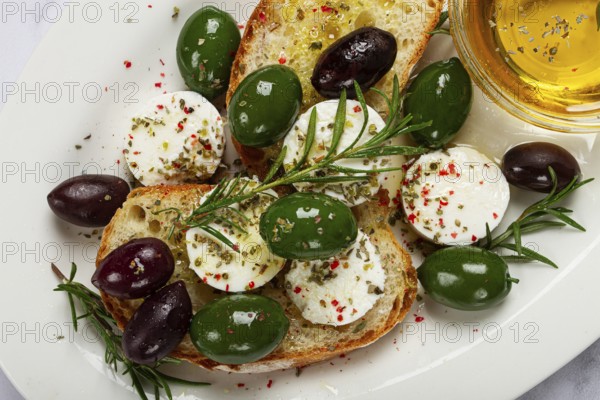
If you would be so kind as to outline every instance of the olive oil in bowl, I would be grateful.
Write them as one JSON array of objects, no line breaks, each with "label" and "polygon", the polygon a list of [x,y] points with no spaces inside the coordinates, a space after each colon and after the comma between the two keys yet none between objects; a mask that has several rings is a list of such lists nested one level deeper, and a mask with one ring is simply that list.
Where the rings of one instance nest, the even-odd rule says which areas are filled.
[{"label": "olive oil in bowl", "polygon": [[600,126],[600,34],[596,17],[597,0],[480,0],[475,2],[466,0],[455,0],[451,2],[452,29],[461,57],[485,93],[507,110],[527,121],[543,127],[564,131],[581,132],[597,130]]}]

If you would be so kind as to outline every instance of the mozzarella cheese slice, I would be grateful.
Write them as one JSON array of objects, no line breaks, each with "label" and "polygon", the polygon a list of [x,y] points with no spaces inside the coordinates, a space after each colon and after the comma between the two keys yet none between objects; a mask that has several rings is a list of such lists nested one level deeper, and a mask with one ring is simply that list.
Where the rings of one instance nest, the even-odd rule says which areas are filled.
[{"label": "mozzarella cheese slice", "polygon": [[[235,251],[216,238],[200,228],[192,228],[186,232],[186,245],[191,267],[203,282],[217,289],[229,292],[242,292],[258,288],[270,281],[283,267],[285,263],[285,259],[273,255],[260,235],[259,230],[260,215],[278,198],[276,192],[268,190],[250,199],[231,206],[247,218],[242,218],[238,213],[224,208],[220,211],[225,218],[243,228],[246,233],[225,222],[215,222],[208,225],[218,231],[236,245],[239,251]],[[241,179],[239,184],[243,185],[248,181],[247,191],[258,185],[257,181],[246,179]],[[201,202],[211,193],[210,191],[202,198]]]},{"label": "mozzarella cheese slice", "polygon": [[285,277],[285,284],[287,295],[300,310],[303,317],[313,323],[339,326],[348,324],[361,318],[373,307],[379,298],[383,295],[386,276],[379,254],[367,235],[360,230],[355,244],[339,256],[325,261],[293,261],[290,270]]},{"label": "mozzarella cheese slice", "polygon": [[[316,104],[301,116],[284,140],[284,146],[287,146],[287,152],[284,158],[284,167],[287,172],[294,167],[302,156],[311,113],[314,107],[317,111],[317,118],[315,139],[306,162],[310,165],[316,164],[316,160],[322,159],[328,153],[332,140],[334,122],[339,100],[329,100]],[[319,192],[327,194],[342,201],[349,206],[356,206],[369,200],[376,194],[384,180],[383,174],[376,174],[365,181],[345,183],[325,184],[299,183],[294,184],[297,190],[305,192]],[[354,142],[359,135],[364,122],[364,114],[359,102],[352,100],[347,100],[346,109],[346,122],[344,132],[337,148],[337,153],[341,152]],[[389,166],[390,158],[385,157],[374,159],[349,159],[336,162],[339,166],[356,169],[369,170]],[[376,111],[368,106],[368,117],[367,126],[357,146],[366,143],[375,133],[385,128],[385,123]],[[355,175],[360,176],[366,174],[338,173],[327,173],[331,176],[344,175]]]},{"label": "mozzarella cheese slice", "polygon": [[145,185],[172,184],[207,179],[214,173],[220,163],[225,145],[222,120],[218,110],[204,97],[194,92],[184,91],[157,96],[145,105],[133,118],[130,132],[126,135],[124,151],[127,162],[135,178]]},{"label": "mozzarella cheese slice", "polygon": [[465,147],[456,147],[451,149],[436,151],[422,156],[408,169],[402,188],[402,204],[410,225],[425,238],[442,245],[471,245],[486,235],[486,222],[491,230],[497,227],[504,215],[510,199],[509,186],[499,166],[478,151]]}]

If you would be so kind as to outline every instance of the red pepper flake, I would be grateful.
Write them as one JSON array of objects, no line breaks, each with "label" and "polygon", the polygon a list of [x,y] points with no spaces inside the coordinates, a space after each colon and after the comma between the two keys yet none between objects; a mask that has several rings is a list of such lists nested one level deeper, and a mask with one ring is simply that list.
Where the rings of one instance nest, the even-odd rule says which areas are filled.
[{"label": "red pepper flake", "polygon": [[267,388],[271,388],[273,383],[273,382],[270,378],[267,384]]},{"label": "red pepper flake", "polygon": [[331,304],[335,307],[337,307],[339,303],[338,301],[334,299],[335,300],[332,300]]},{"label": "red pepper flake", "polygon": [[184,128],[183,124],[181,123],[183,122],[178,122],[177,126],[179,130],[183,130]]},{"label": "red pepper flake", "polygon": [[342,320],[343,322],[343,314],[342,316],[341,314],[337,316],[337,320],[341,322]]},{"label": "red pepper flake", "polygon": [[138,155],[142,153],[139,151],[134,151],[133,153],[134,155]]},{"label": "red pepper flake", "polygon": [[331,270],[335,270],[338,266],[339,268],[340,263],[336,258],[331,264],[330,266]]},{"label": "red pepper flake", "polygon": [[242,24],[238,24],[237,27],[238,25],[238,29],[244,29],[244,25]]},{"label": "red pepper flake", "polygon": [[189,136],[193,139],[196,139],[198,137],[194,134],[192,134]]},{"label": "red pepper flake", "polygon": [[444,226],[445,225],[444,222],[443,218],[439,218],[439,224],[440,226]]},{"label": "red pepper flake", "polygon": [[252,281],[250,281],[248,287],[249,285],[250,290],[251,289],[255,287],[255,283]]},{"label": "red pepper flake", "polygon": [[217,274],[214,276],[215,280],[219,281],[221,278],[221,274]]},{"label": "red pepper flake", "polygon": [[449,167],[449,172],[452,174],[456,174],[456,168],[454,163],[450,163],[448,167]]},{"label": "red pepper flake", "polygon": [[148,8],[152,8],[154,7],[150,4],[148,4]]},{"label": "red pepper flake", "polygon": [[226,286],[225,291],[228,292],[229,290],[229,284],[226,284]]},{"label": "red pepper flake", "polygon": [[456,232],[452,232],[451,235],[451,236],[454,240],[455,238],[456,240],[457,234]]},{"label": "red pepper flake", "polygon": [[286,63],[287,59],[285,58],[286,57],[282,55],[278,60],[279,64],[283,65],[284,64]]},{"label": "red pepper flake", "polygon": [[346,356],[344,353],[340,354],[339,358],[340,357],[341,358],[345,358]]},{"label": "red pepper flake", "polygon": [[353,109],[354,112],[357,113],[361,112],[362,110],[362,108],[358,105],[356,105]]},{"label": "red pepper flake", "polygon": [[449,203],[446,201],[440,199],[439,204],[440,202],[440,206],[447,206]]},{"label": "red pepper flake", "polygon": [[475,242],[479,239],[474,235],[473,234],[471,239],[473,241],[471,242]]},{"label": "red pepper flake", "polygon": [[449,172],[447,170],[443,169],[441,171],[440,169],[439,176],[448,176],[449,174]]},{"label": "red pepper flake", "polygon": [[449,193],[449,195],[454,195],[455,193],[455,191],[454,190],[450,190]]},{"label": "red pepper flake", "polygon": [[162,88],[162,83],[160,82],[158,82],[153,85],[157,88]]},{"label": "red pepper flake", "polygon": [[493,214],[493,218],[496,219],[498,218],[498,214],[494,212]]},{"label": "red pepper flake", "polygon": [[128,134],[128,137],[132,140],[135,138],[130,134]]},{"label": "red pepper flake", "polygon": [[207,277],[203,277],[202,281],[205,283],[207,283]]},{"label": "red pepper flake", "polygon": [[238,383],[237,386],[238,387],[240,388],[245,386],[245,384],[243,383]]},{"label": "red pepper flake", "polygon": [[407,217],[409,221],[413,224],[415,223],[416,215],[413,213],[412,213]]},{"label": "red pepper flake", "polygon": [[207,143],[209,144],[205,144],[204,147],[204,149],[210,151],[212,150],[212,148],[211,144]]},{"label": "red pepper flake", "polygon": [[294,293],[297,294],[299,294],[302,290],[303,289],[298,286],[297,285],[294,289]]},{"label": "red pepper flake", "polygon": [[317,12],[317,8],[313,8],[312,10],[313,14],[315,12]]},{"label": "red pepper flake", "polygon": [[321,11],[325,13],[331,12],[334,9],[325,5],[324,5],[320,7]]},{"label": "red pepper flake", "polygon": [[345,307],[341,307],[341,306],[337,308],[336,311],[338,313],[342,313],[344,311]]},{"label": "red pepper flake", "polygon": [[573,67],[572,72],[576,72],[578,69],[579,68],[574,68]]},{"label": "red pepper flake", "polygon": [[425,318],[424,317],[415,315],[415,322],[419,323],[423,321],[424,321]]},{"label": "red pepper flake", "polygon": [[161,65],[165,66],[165,64],[163,60],[161,59],[159,59],[159,60],[161,64]]},{"label": "red pepper flake", "polygon": [[485,184],[484,183],[484,181],[482,180],[478,183],[481,185]]},{"label": "red pepper flake", "polygon": [[165,73],[160,73],[160,76],[164,78],[166,76]]},{"label": "red pepper flake", "polygon": [[157,104],[157,109],[159,110],[163,110],[164,108],[164,106],[159,104],[158,106]]},{"label": "red pepper flake", "polygon": [[233,249],[234,251],[239,252],[239,246],[238,244],[234,244]]},{"label": "red pepper flake", "polygon": [[128,69],[132,67],[132,62],[128,60],[125,60],[124,63],[126,69]]},{"label": "red pepper flake", "polygon": [[261,22],[265,22],[266,21],[266,17],[265,13],[261,11],[259,14],[259,19]]},{"label": "red pepper flake", "polygon": [[176,162],[172,162],[172,166],[177,169],[180,169],[181,168],[181,164]]}]

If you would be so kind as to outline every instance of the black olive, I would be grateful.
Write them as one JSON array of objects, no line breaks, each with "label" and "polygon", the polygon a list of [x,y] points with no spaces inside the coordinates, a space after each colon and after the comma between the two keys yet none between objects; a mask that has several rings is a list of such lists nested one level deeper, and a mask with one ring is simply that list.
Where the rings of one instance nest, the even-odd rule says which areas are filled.
[{"label": "black olive", "polygon": [[191,301],[185,285],[182,280],[164,287],[150,296],[141,304],[125,327],[122,339],[123,350],[127,358],[139,364],[153,364],[173,351],[181,341],[189,329],[191,321],[193,315]]},{"label": "black olive", "polygon": [[103,259],[92,277],[92,284],[112,296],[122,299],[132,299],[141,298],[149,295],[167,283],[174,271],[174,258],[167,244],[157,238],[139,238],[130,241],[112,251]]},{"label": "black olive", "polygon": [[327,98],[339,98],[343,89],[347,89],[347,97],[352,98],[356,97],[353,81],[357,81],[360,87],[364,91],[375,85],[392,67],[395,61],[397,52],[397,45],[395,37],[389,32],[373,27],[365,27],[354,31],[336,41],[321,54],[315,66],[311,80],[312,84],[319,94]]},{"label": "black olive", "polygon": [[557,187],[558,191],[564,188],[576,177],[580,177],[581,173],[580,166],[574,157],[565,149],[555,144],[544,142],[533,142],[518,145],[509,150],[503,157],[503,166],[502,170],[508,182],[513,185],[520,188],[545,193],[549,193],[552,189],[553,185],[548,167],[552,167],[556,174],[558,183]]},{"label": "black olive", "polygon": [[49,206],[56,215],[66,221],[79,226],[88,227],[101,227],[107,225],[117,210],[121,207],[130,191],[128,184],[123,180],[117,177],[109,175],[82,175],[64,181],[48,194],[47,199]]}]

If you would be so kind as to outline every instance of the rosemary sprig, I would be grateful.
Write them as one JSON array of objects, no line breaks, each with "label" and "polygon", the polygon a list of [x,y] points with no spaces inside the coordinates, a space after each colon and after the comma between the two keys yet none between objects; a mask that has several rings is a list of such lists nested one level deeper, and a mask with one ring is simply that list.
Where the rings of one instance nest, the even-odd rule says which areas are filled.
[{"label": "rosemary sprig", "polygon": [[594,180],[593,178],[579,182],[576,176],[563,190],[557,191],[558,181],[556,174],[553,168],[549,166],[548,170],[553,183],[553,188],[547,196],[526,208],[520,216],[501,234],[493,238],[488,226],[486,224],[486,239],[483,245],[486,249],[502,248],[510,250],[517,254],[503,257],[508,261],[526,262],[537,261],[558,268],[553,261],[537,252],[522,246],[522,235],[550,228],[559,228],[567,225],[584,232],[585,228],[568,216],[573,211],[567,208],[555,206],[557,203],[565,199],[576,190]]},{"label": "rosemary sprig", "polygon": [[[114,371],[118,373],[118,364],[124,365],[123,375],[128,374],[132,381],[132,385],[140,398],[144,400],[148,399],[143,386],[146,383],[153,387],[156,400],[160,399],[161,390],[169,400],[173,398],[169,382],[199,386],[210,385],[209,383],[188,381],[163,374],[156,369],[161,366],[168,364],[180,364],[179,360],[168,357],[162,359],[153,366],[141,365],[133,362],[126,357],[122,349],[121,338],[114,319],[104,306],[99,295],[92,291],[82,284],[74,281],[77,269],[76,265],[72,263],[69,279],[55,265],[51,263],[52,271],[62,282],[53,290],[67,293],[71,310],[73,325],[76,332],[78,328],[78,321],[85,318],[95,329],[104,343],[105,347],[105,361]],[[78,316],[75,304],[75,298],[84,314]]]},{"label": "rosemary sprig", "polygon": [[449,35],[450,33],[449,29],[441,28],[448,19],[449,18],[448,11],[445,11],[441,13],[440,18],[437,25],[436,26],[433,31],[429,32],[427,32],[431,35],[441,34],[445,34]]},{"label": "rosemary sprig", "polygon": [[[271,167],[265,180],[256,186],[247,190],[249,181],[242,185],[239,177],[222,180],[181,225],[182,230],[197,227],[211,234],[210,229],[206,229],[209,223],[219,220],[220,210],[241,202],[273,188],[301,182],[308,183],[339,183],[369,180],[371,175],[380,172],[400,170],[402,168],[358,169],[349,169],[336,164],[340,159],[373,158],[395,155],[419,155],[427,152],[427,148],[389,145],[389,141],[396,137],[431,125],[431,122],[409,125],[412,118],[410,115],[400,119],[402,103],[397,75],[393,82],[392,98],[390,100],[382,91],[375,90],[388,103],[389,111],[385,127],[363,144],[358,144],[367,128],[368,112],[367,105],[359,85],[355,82],[356,97],[362,108],[365,120],[357,138],[345,149],[338,151],[346,122],[346,94],[344,90],[340,99],[333,124],[333,132],[331,145],[325,156],[310,161],[310,152],[316,136],[317,117],[316,108],[312,108],[302,154],[296,165],[279,178],[275,179],[277,171],[282,167],[284,156],[288,150],[285,146]],[[212,235],[237,252],[237,245],[228,240],[223,240],[223,235]],[[331,171],[338,174],[332,176]],[[177,217],[175,222],[180,223]]]}]

